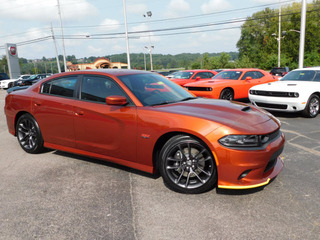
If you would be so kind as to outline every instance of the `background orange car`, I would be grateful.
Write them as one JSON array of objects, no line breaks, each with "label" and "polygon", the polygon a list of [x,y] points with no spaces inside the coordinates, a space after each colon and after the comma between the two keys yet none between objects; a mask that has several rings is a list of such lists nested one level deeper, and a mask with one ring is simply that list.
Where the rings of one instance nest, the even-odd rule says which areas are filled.
[{"label": "background orange car", "polygon": [[197,96],[202,97],[220,99],[230,100],[237,99],[247,99],[249,90],[251,87],[256,85],[271,82],[279,80],[267,72],[263,70],[259,69],[254,69],[233,69],[225,70],[219,73],[209,80],[198,81],[194,83],[189,83],[184,85],[184,87]]},{"label": "background orange car", "polygon": [[181,86],[184,86],[185,84],[195,82],[201,80],[210,79],[217,74],[217,72],[210,70],[183,70],[185,71],[180,71],[173,74],[173,77],[170,78],[170,80],[176,83]]}]

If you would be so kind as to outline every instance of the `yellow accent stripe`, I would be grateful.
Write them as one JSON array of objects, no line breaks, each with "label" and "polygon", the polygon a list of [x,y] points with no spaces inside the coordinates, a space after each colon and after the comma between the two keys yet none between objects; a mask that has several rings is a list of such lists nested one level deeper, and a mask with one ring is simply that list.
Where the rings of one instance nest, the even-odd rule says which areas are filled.
[{"label": "yellow accent stripe", "polygon": [[218,188],[229,189],[247,189],[260,187],[266,185],[270,182],[270,178],[268,178],[267,181],[262,183],[253,185],[241,186],[230,186],[218,185]]}]

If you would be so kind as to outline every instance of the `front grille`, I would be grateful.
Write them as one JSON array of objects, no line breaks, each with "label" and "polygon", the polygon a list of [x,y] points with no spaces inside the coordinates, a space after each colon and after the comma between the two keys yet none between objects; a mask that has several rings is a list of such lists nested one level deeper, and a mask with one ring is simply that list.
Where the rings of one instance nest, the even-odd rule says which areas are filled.
[{"label": "front grille", "polygon": [[292,92],[287,92],[271,91],[254,90],[250,90],[250,94],[255,95],[270,97],[298,97],[299,95],[298,93]]},{"label": "front grille", "polygon": [[212,88],[210,87],[186,87],[188,90],[193,91],[212,91]]},{"label": "front grille", "polygon": [[282,92],[266,91],[256,91],[256,95],[267,96],[283,97],[287,97],[288,95],[288,93],[286,92]]},{"label": "front grille", "polygon": [[255,102],[256,105],[260,107],[263,107],[273,109],[287,109],[288,105],[282,104],[271,104],[267,103]]}]

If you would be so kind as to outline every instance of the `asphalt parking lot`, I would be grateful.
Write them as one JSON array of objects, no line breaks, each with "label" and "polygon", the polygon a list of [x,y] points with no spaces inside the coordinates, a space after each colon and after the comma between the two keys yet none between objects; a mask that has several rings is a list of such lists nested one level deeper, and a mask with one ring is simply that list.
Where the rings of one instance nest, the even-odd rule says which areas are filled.
[{"label": "asphalt parking lot", "polygon": [[176,193],[167,189],[161,179],[135,170],[92,159],[57,151],[51,151],[36,155],[27,154],[21,149],[16,138],[8,133],[3,109],[6,91],[0,90],[0,228],[0,239],[135,239],[139,240],[164,239],[200,240],[207,239],[319,239],[320,231],[320,116],[314,119],[306,119],[297,114],[274,114],[282,121],[282,128],[287,140],[283,154],[285,166],[279,176],[266,187],[247,191],[215,190],[199,195],[185,195]]}]

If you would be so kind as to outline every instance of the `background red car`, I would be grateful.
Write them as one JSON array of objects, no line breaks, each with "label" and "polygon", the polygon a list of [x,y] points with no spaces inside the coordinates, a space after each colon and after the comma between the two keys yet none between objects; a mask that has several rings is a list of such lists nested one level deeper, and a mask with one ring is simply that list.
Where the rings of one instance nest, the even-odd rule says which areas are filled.
[{"label": "background red car", "polygon": [[199,80],[211,79],[213,77],[218,73],[216,71],[208,70],[185,70],[183,71],[175,72],[172,78],[170,78],[170,80],[180,85],[180,86],[184,86],[185,84],[195,82]]}]

